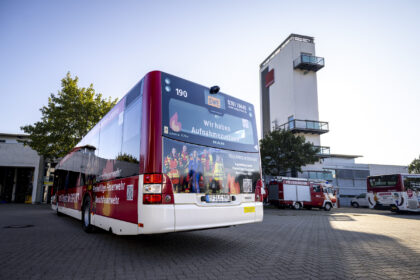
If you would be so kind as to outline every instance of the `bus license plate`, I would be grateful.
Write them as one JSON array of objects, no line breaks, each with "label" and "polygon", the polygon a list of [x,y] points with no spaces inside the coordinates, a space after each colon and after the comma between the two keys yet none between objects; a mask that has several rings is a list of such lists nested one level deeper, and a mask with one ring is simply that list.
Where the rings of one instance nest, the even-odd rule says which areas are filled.
[{"label": "bus license plate", "polygon": [[251,213],[255,212],[255,207],[254,206],[252,207],[244,207],[244,213]]},{"label": "bus license plate", "polygon": [[226,203],[231,201],[230,196],[230,195],[217,194],[215,195],[206,195],[206,202],[209,203]]}]

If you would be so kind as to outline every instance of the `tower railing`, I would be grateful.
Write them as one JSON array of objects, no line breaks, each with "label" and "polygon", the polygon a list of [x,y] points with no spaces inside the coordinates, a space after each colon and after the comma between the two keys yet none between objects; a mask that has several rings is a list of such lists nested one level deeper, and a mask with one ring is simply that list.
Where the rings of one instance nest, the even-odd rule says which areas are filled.
[{"label": "tower railing", "polygon": [[321,134],[325,133],[329,131],[329,126],[328,122],[324,122],[311,120],[305,120],[295,119],[281,125],[274,124],[274,129],[286,130],[294,132],[299,132],[315,134]]},{"label": "tower railing", "polygon": [[326,146],[318,146],[314,145],[314,147],[319,149],[318,155],[322,157],[329,157],[330,155],[330,147]]},{"label": "tower railing", "polygon": [[315,72],[319,70],[325,66],[325,62],[323,57],[312,56],[310,55],[305,54],[301,54],[298,58],[294,60],[293,65],[295,69],[298,69],[310,71],[315,71]]}]

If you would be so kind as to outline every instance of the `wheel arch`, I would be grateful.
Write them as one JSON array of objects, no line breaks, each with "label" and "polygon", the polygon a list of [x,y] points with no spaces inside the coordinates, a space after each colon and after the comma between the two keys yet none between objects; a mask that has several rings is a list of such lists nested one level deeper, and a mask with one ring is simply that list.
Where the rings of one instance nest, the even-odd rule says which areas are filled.
[{"label": "wheel arch", "polygon": [[[92,209],[93,201],[92,196],[89,192],[85,192],[83,195],[80,211],[81,211],[81,215],[83,215],[83,212],[85,204],[87,199],[89,198],[91,202],[91,207]],[[83,216],[82,219],[83,221]]]}]

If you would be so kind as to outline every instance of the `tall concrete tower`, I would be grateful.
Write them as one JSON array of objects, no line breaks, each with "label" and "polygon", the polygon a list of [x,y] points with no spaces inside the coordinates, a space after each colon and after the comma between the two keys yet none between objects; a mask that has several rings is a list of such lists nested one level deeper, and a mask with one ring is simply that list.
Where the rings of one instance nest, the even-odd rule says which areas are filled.
[{"label": "tall concrete tower", "polygon": [[267,57],[260,65],[260,80],[261,86],[260,95],[262,136],[269,132],[274,128],[280,128],[288,130],[305,137],[307,141],[312,142],[315,146],[319,146],[321,150],[321,155],[325,154],[329,154],[329,147],[321,147],[320,135],[329,131],[328,123],[319,121],[317,83],[317,71],[324,67],[324,58],[315,56],[315,46],[313,37],[291,34],[288,38]]},{"label": "tall concrete tower", "polygon": [[320,147],[320,161],[313,164],[302,167],[302,172],[296,176],[311,179],[323,179],[332,182],[334,186],[340,190],[340,205],[350,205],[351,198],[366,191],[366,179],[369,174],[394,174],[407,172],[407,166],[395,166],[355,163],[355,159],[362,156],[358,155],[330,154],[330,148],[321,146],[320,135],[329,131],[328,123],[319,121],[317,83],[317,72],[324,67],[324,58],[316,56],[313,37],[292,34],[260,64],[260,79],[261,129],[261,137],[275,128],[284,129],[305,137],[306,141],[311,142],[316,146]]}]

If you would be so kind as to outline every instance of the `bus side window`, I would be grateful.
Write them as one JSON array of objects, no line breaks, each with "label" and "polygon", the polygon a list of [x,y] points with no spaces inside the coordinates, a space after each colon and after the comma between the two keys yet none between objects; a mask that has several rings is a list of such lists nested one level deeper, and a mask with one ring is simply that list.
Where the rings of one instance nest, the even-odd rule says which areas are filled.
[{"label": "bus side window", "polygon": [[64,189],[67,191],[69,187],[69,178],[70,180],[69,176],[69,172],[65,171],[65,175],[63,176],[64,178]]},{"label": "bus side window", "polygon": [[58,180],[58,190],[63,190],[65,185],[66,172],[64,170],[60,170],[57,172]]},{"label": "bus side window", "polygon": [[141,122],[141,116],[142,96],[139,96],[125,109],[124,116],[123,138],[122,143],[122,149],[121,154],[125,156],[122,160],[128,161],[134,163],[138,163],[140,154]]},{"label": "bus side window", "polygon": [[79,178],[79,186],[85,186],[86,182],[86,177],[84,173],[80,173]]},{"label": "bus side window", "polygon": [[69,188],[73,188],[77,186],[79,175],[79,173],[71,171],[69,171],[69,181],[68,186]]}]

